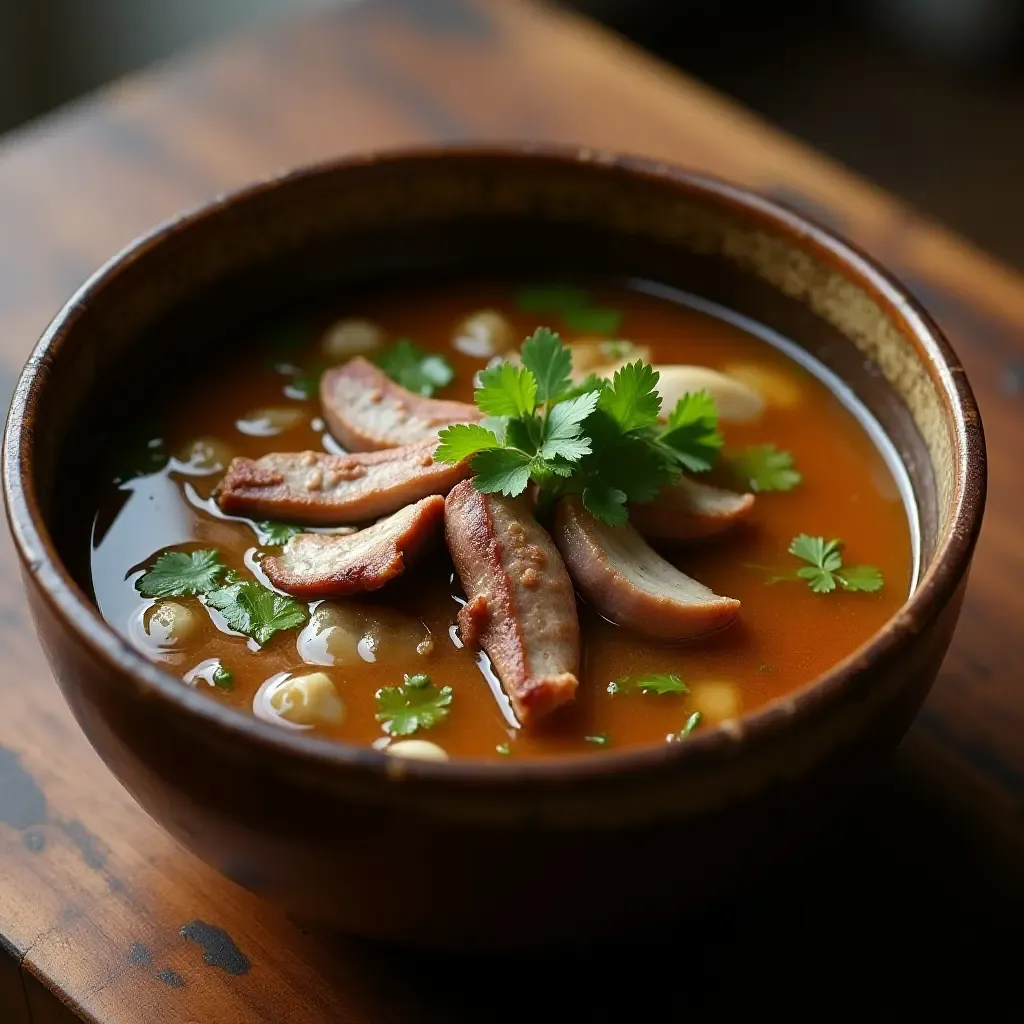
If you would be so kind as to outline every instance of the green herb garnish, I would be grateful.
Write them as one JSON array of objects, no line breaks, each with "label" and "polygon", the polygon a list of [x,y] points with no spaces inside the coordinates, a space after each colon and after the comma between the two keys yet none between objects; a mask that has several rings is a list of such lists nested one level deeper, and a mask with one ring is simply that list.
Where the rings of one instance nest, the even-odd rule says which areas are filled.
[{"label": "green herb garnish", "polygon": [[471,457],[475,488],[484,493],[521,494],[531,480],[539,486],[542,507],[567,493],[579,493],[587,510],[611,526],[627,522],[627,502],[652,500],[663,485],[675,479],[683,469],[698,473],[711,468],[722,444],[714,401],[704,391],[683,396],[664,424],[657,422],[661,411],[657,370],[639,360],[618,370],[610,381],[592,376],[576,387],[571,384],[572,354],[555,333],[541,327],[523,344],[521,367],[506,362],[482,372],[475,396],[477,407],[491,418],[484,424],[459,424],[440,431],[436,460],[452,465]]},{"label": "green herb garnish", "polygon": [[681,740],[688,736],[692,731],[700,725],[703,719],[701,712],[697,711],[691,714],[682,728],[678,731],[671,735],[670,739],[677,740]]},{"label": "green herb garnish", "polygon": [[497,745],[495,749],[498,754],[506,757],[511,755],[510,743],[505,742]]},{"label": "green herb garnish", "polygon": [[142,596],[152,598],[195,596],[206,594],[216,589],[219,584],[219,579],[225,568],[216,550],[200,550],[189,553],[174,551],[166,551],[157,558],[152,567],[137,580],[135,586]]},{"label": "green herb garnish", "polygon": [[753,492],[789,491],[802,482],[802,474],[794,468],[794,460],[791,452],[778,450],[772,443],[750,447],[730,457],[729,461],[734,469],[747,483]]},{"label": "green herb garnish", "polygon": [[212,683],[218,688],[227,691],[231,691],[234,689],[233,676],[231,672],[218,663],[214,669],[211,678]]},{"label": "green herb garnish", "polygon": [[206,602],[208,606],[221,612],[229,627],[253,639],[261,646],[265,645],[276,632],[295,628],[304,624],[308,616],[306,607],[288,596],[279,594],[265,587],[256,580],[247,580],[238,573],[231,573],[226,581],[227,585],[206,595]]},{"label": "green herb garnish", "polygon": [[377,691],[376,697],[378,708],[376,720],[382,723],[385,733],[395,736],[408,736],[420,730],[432,728],[447,718],[454,693],[450,686],[436,687],[426,674],[406,675],[402,686],[384,687]]},{"label": "green herb garnish", "polygon": [[610,734],[606,732],[585,736],[584,740],[589,743],[599,746],[607,746],[611,740]]},{"label": "green herb garnish", "polygon": [[328,367],[323,364],[317,364],[307,368],[302,368],[286,365],[279,367],[282,372],[287,372],[291,378],[284,390],[287,397],[300,400],[307,400],[316,396],[319,391],[321,377]]},{"label": "green herb garnish", "polygon": [[261,545],[270,546],[283,546],[294,536],[303,532],[303,528],[295,525],[273,521],[260,521],[253,524]]},{"label": "green herb garnish", "polygon": [[408,339],[404,338],[396,341],[393,346],[378,353],[374,361],[386,375],[406,389],[429,398],[439,389],[451,383],[455,375],[452,366],[444,356],[425,352],[419,348]]},{"label": "green herb garnish", "polygon": [[646,676],[634,677],[624,677],[609,683],[607,687],[607,692],[613,695],[637,691],[643,694],[689,694],[689,689],[683,680],[675,674],[651,674]]},{"label": "green herb garnish", "polygon": [[789,553],[809,564],[790,574],[772,577],[768,583],[797,579],[805,580],[814,593],[829,593],[840,587],[846,591],[876,592],[883,586],[884,580],[880,570],[871,565],[844,566],[841,553],[842,541],[835,539],[826,542],[823,538],[800,534],[792,542],[788,549]]},{"label": "green herb garnish", "polygon": [[516,298],[518,308],[532,313],[558,314],[570,330],[580,333],[609,335],[617,331],[622,321],[622,314],[618,310],[593,306],[588,292],[574,287],[554,285],[556,286],[528,287],[519,291]]}]

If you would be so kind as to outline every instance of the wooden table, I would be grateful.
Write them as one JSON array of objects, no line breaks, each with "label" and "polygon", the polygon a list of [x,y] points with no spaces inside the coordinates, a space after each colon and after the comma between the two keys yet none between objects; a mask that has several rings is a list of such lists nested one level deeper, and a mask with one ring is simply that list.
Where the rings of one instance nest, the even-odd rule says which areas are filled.
[{"label": "wooden table", "polygon": [[[676,932],[520,964],[402,954],[304,931],[177,848],[124,793],[83,740],[49,675],[30,626],[9,542],[0,542],[0,957],[0,1021],[16,1024],[84,1020],[113,1024],[520,1020],[537,1005],[574,1020],[630,1019],[614,1010],[644,994],[664,1019],[706,1009],[862,1007],[883,1018],[900,1003],[926,1013],[1009,993],[1019,963],[1024,843],[1024,692],[1022,488],[1014,472],[1024,440],[1024,288],[1015,275],[887,196],[729,103],[582,20],[515,0],[369,0],[321,17],[258,32],[126,82],[6,139],[0,149],[0,384],[7,389],[46,322],[79,281],[133,236],[181,209],[276,169],[343,153],[427,140],[535,139],[637,152],[695,166],[741,181],[830,223],[895,269],[933,312],[964,358],[982,405],[990,442],[992,479],[988,517],[958,635],[923,714],[891,763],[823,838],[795,863],[708,917]],[[700,885],[683,864],[614,866],[613,870],[663,870],[666,885]],[[1019,1000],[984,1019],[1022,1019]]]}]

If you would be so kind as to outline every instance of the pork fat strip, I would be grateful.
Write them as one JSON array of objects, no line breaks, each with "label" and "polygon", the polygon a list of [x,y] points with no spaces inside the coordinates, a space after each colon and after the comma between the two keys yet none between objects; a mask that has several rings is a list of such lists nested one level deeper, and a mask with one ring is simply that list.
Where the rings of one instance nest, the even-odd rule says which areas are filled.
[{"label": "pork fat strip", "polygon": [[444,495],[470,472],[468,462],[453,467],[433,460],[436,440],[384,451],[337,456],[322,452],[272,453],[256,459],[234,458],[215,495],[221,509],[229,514],[327,526],[365,521],[389,514],[410,503],[433,494]]},{"label": "pork fat strip", "polygon": [[536,521],[523,500],[479,493],[467,479],[448,493],[445,510],[445,538],[468,601],[458,615],[462,642],[470,648],[481,647],[487,653],[520,722],[526,725],[575,697],[581,643],[572,584],[552,539]]},{"label": "pork fat strip", "polygon": [[407,565],[438,533],[444,518],[444,499],[435,495],[403,508],[386,519],[353,534],[335,536],[303,533],[290,538],[280,555],[263,559],[261,566],[274,586],[304,600],[338,597],[358,592],[376,590],[403,572]]},{"label": "pork fat strip", "polygon": [[643,537],[665,540],[697,540],[717,535],[747,519],[754,507],[754,494],[736,492],[701,484],[684,476],[676,481],[663,487],[651,502],[631,504],[629,508],[629,521]]},{"label": "pork fat strip", "polygon": [[644,635],[664,639],[685,639],[724,627],[734,620],[740,608],[740,601],[718,595],[678,570],[649,547],[637,531],[630,525],[613,527],[599,521],[586,510],[578,496],[561,499],[557,507],[554,537],[571,576],[581,593],[608,619]]},{"label": "pork fat strip", "polygon": [[321,378],[320,397],[323,414],[331,433],[342,446],[351,451],[368,451],[397,447],[435,439],[439,430],[454,423],[476,422],[484,415],[473,406],[464,403],[426,398],[411,392],[394,382],[372,363],[362,357],[356,357],[328,371]]}]

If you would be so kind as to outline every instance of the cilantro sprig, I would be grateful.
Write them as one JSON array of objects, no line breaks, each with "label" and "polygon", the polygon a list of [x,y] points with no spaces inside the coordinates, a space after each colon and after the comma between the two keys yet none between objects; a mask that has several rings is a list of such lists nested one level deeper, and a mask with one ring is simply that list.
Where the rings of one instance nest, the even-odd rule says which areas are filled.
[{"label": "cilantro sprig", "polygon": [[425,352],[407,338],[400,338],[392,346],[378,353],[374,361],[386,375],[406,389],[422,396],[430,397],[439,389],[451,383],[455,375],[452,366],[443,355]]},{"label": "cilantro sprig", "polygon": [[569,286],[553,285],[551,286],[527,287],[520,290],[516,297],[517,306],[522,310],[535,313],[559,315],[570,331],[589,334],[610,335],[617,331],[622,321],[621,311],[593,305],[590,294],[586,290]]},{"label": "cilantro sprig", "polygon": [[603,521],[615,526],[627,522],[627,502],[651,500],[684,470],[700,473],[711,468],[722,446],[715,403],[705,392],[684,395],[662,424],[657,370],[640,360],[621,367],[609,381],[592,375],[576,386],[571,383],[572,355],[556,333],[542,326],[522,346],[520,366],[505,361],[482,372],[474,401],[487,418],[483,423],[454,425],[440,432],[436,460],[453,465],[470,458],[475,488],[484,493],[521,494],[532,480],[539,488],[542,507],[566,493],[579,493],[587,510]]},{"label": "cilantro sprig", "polygon": [[634,692],[662,695],[669,694],[689,694],[689,689],[685,682],[678,676],[674,674],[662,674],[656,673],[637,677],[624,677],[609,683],[607,687],[607,692],[612,695]]},{"label": "cilantro sprig", "polygon": [[270,546],[283,546],[294,536],[303,532],[303,528],[293,524],[267,520],[253,523],[254,528],[258,536],[261,545]]},{"label": "cilantro sprig", "polygon": [[209,593],[217,587],[225,567],[217,551],[210,549],[190,552],[166,551],[159,556],[151,567],[136,582],[135,587],[143,597],[154,598],[197,596]]},{"label": "cilantro sprig", "polygon": [[795,467],[792,453],[777,449],[773,444],[763,444],[749,447],[729,457],[729,462],[734,470],[754,492],[762,493],[772,491],[787,492],[793,489],[802,482],[803,476]]},{"label": "cilantro sprig", "polygon": [[450,686],[436,687],[427,674],[405,675],[403,685],[383,687],[376,694],[378,712],[375,717],[389,736],[405,736],[413,734],[422,729],[432,728],[447,718],[454,694]]},{"label": "cilantro sprig", "polygon": [[813,592],[823,594],[840,589],[853,592],[875,592],[881,589],[884,583],[883,575],[879,569],[870,565],[844,566],[841,551],[844,543],[836,538],[826,542],[823,537],[812,537],[806,534],[801,534],[793,539],[788,550],[790,554],[808,564],[791,573],[775,576],[769,579],[769,583],[797,579],[806,581]]}]

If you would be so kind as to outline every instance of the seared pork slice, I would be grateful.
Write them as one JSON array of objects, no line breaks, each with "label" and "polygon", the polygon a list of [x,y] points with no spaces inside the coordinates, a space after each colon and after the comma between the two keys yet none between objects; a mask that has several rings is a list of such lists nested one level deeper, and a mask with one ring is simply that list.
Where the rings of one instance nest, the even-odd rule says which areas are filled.
[{"label": "seared pork slice", "polygon": [[526,725],[572,699],[576,690],[580,648],[579,630],[572,584],[552,539],[534,518],[523,500],[478,492],[469,479],[457,485],[446,498],[445,525],[447,544],[468,601],[459,614],[460,635],[466,647],[481,647],[488,655],[520,722]]},{"label": "seared pork slice", "polygon": [[398,447],[435,439],[439,430],[453,423],[477,422],[483,414],[473,406],[463,403],[425,398],[409,391],[392,381],[377,367],[363,357],[356,357],[324,373],[321,381],[320,396],[323,414],[331,433],[340,444],[351,451],[368,451]]},{"label": "seared pork slice", "polygon": [[280,555],[264,559],[261,565],[271,583],[283,591],[306,600],[337,597],[358,592],[376,590],[403,572],[407,564],[436,536],[444,517],[444,499],[435,495],[403,508],[389,517],[356,533],[340,536],[302,533],[291,538]]},{"label": "seared pork slice", "polygon": [[364,521],[392,513],[403,506],[433,494],[444,495],[470,472],[468,463],[452,467],[433,460],[436,440],[382,451],[338,456],[322,452],[272,453],[255,460],[235,457],[217,490],[216,499],[221,509],[229,514],[322,525],[335,525]]},{"label": "seared pork slice", "polygon": [[616,623],[644,635],[664,639],[686,639],[726,626],[737,616],[740,606],[740,601],[718,595],[678,570],[647,545],[636,529],[629,525],[613,527],[599,521],[587,511],[577,496],[561,499],[557,507],[554,537],[571,576],[577,587],[602,615]]},{"label": "seared pork slice", "polygon": [[631,504],[629,508],[629,521],[643,537],[664,540],[697,540],[720,534],[748,518],[754,506],[754,495],[722,489],[702,484],[682,476],[678,481],[662,487],[655,499],[650,502]]}]

